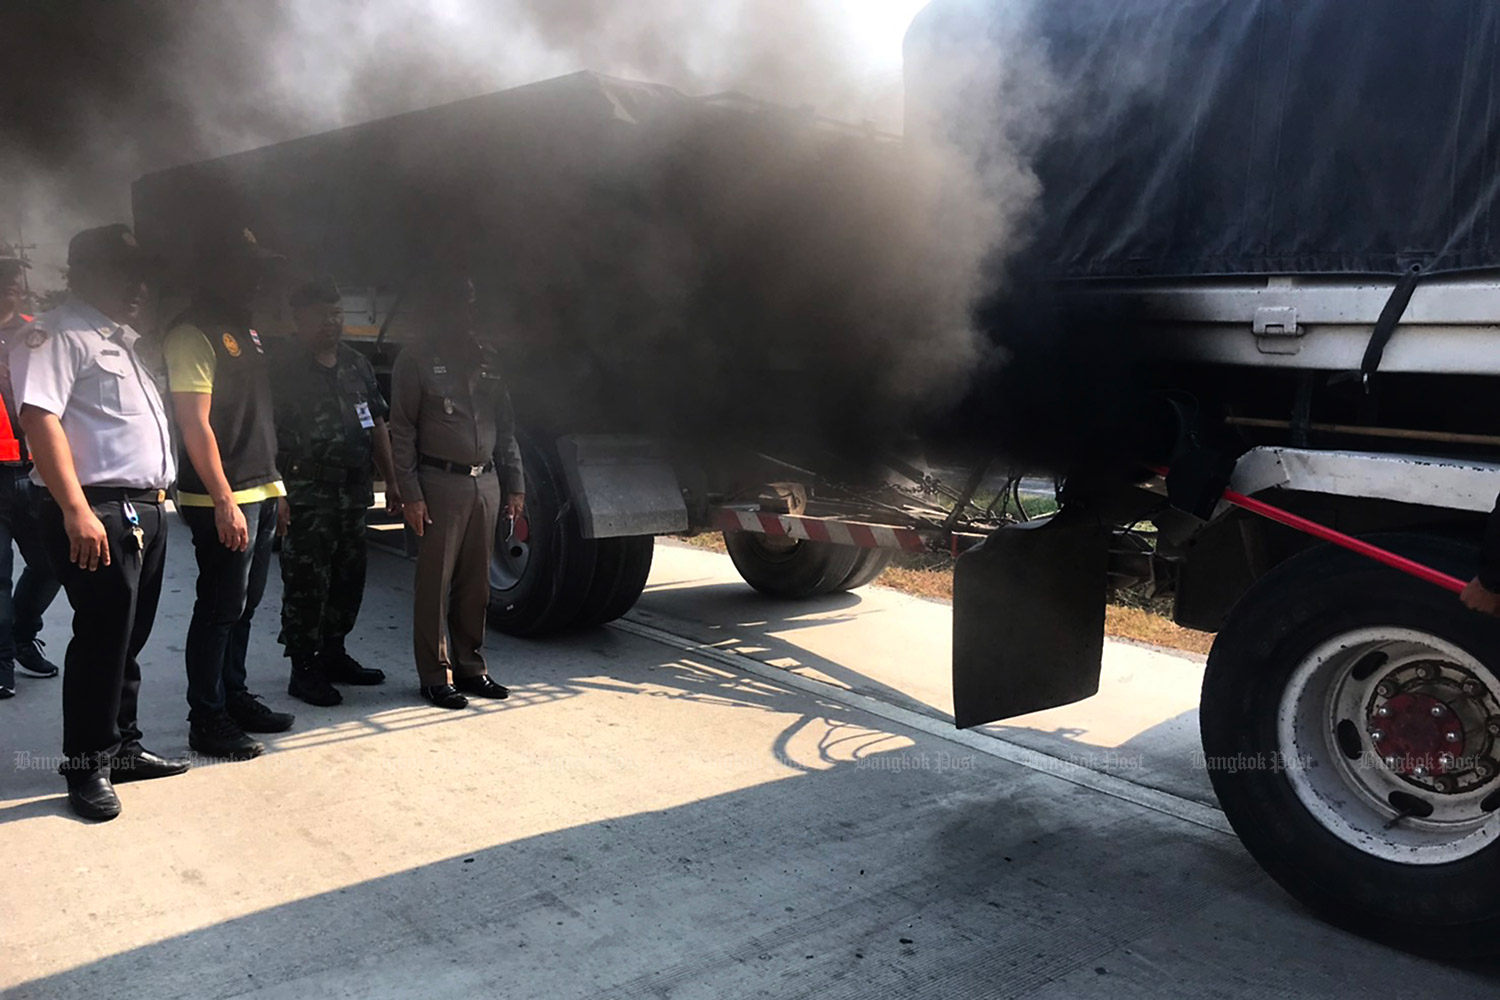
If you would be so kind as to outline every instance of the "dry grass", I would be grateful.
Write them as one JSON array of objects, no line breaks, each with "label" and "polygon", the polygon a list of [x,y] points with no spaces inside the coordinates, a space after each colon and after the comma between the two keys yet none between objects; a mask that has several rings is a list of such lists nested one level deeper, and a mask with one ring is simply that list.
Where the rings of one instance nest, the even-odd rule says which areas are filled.
[{"label": "dry grass", "polygon": [[[1106,635],[1199,654],[1207,654],[1213,639],[1213,634],[1183,628],[1172,621],[1169,598],[1145,599],[1133,594],[1121,594],[1106,607]],[[913,555],[901,554],[879,578],[876,585],[917,597],[947,601],[951,601],[953,588],[952,559],[938,555]],[[720,553],[726,552],[722,537],[717,532],[677,539],[692,546]]]}]

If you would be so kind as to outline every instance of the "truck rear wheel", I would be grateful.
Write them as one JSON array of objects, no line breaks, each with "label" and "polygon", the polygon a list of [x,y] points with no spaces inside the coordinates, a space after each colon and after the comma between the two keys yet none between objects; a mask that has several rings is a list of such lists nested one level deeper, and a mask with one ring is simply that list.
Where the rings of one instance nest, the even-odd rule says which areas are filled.
[{"label": "truck rear wheel", "polygon": [[589,592],[573,624],[580,628],[595,627],[619,618],[632,608],[644,590],[652,566],[655,539],[650,536],[633,536],[599,540],[594,577]]},{"label": "truck rear wheel", "polygon": [[590,594],[599,556],[599,543],[582,537],[576,513],[566,503],[566,487],[554,453],[526,434],[518,435],[525,470],[527,511],[507,535],[508,519],[500,518],[490,570],[490,624],[503,633],[518,636],[537,636],[573,627]]},{"label": "truck rear wheel", "polygon": [[836,587],[835,591],[851,591],[869,585],[888,567],[894,555],[893,551],[888,549],[869,548],[860,550],[849,576]]},{"label": "truck rear wheel", "polygon": [[755,589],[769,596],[786,599],[800,599],[834,592],[844,588],[844,581],[851,579],[860,550],[854,547],[773,537],[753,532],[726,532],[724,536],[729,555],[742,578]]},{"label": "truck rear wheel", "polygon": [[[1319,548],[1288,561],[1264,577],[1234,608],[1209,657],[1200,710],[1205,764],[1227,818],[1251,854],[1291,895],[1336,924],[1398,947],[1445,957],[1479,957],[1500,951],[1500,622],[1467,611],[1452,594],[1342,550]],[[1391,535],[1376,542],[1457,576],[1473,570],[1474,551],[1453,540]]]}]

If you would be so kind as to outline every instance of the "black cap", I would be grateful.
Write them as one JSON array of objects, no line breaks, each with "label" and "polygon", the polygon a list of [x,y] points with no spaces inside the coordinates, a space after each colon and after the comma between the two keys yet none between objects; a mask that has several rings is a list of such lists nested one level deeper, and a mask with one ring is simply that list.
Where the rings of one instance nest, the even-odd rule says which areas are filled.
[{"label": "black cap", "polygon": [[85,230],[75,235],[70,241],[68,249],[68,268],[74,269],[104,266],[135,266],[148,269],[158,264],[158,259],[145,253],[140,247],[131,229],[123,224],[114,224]]},{"label": "black cap", "polygon": [[337,305],[343,300],[336,283],[330,275],[323,275],[298,285],[289,295],[289,303],[294,308],[318,304]]},{"label": "black cap", "polygon": [[261,246],[250,229],[243,227],[225,227],[210,229],[200,234],[196,246],[197,254],[200,264],[230,258],[270,262],[284,260],[283,256]]}]

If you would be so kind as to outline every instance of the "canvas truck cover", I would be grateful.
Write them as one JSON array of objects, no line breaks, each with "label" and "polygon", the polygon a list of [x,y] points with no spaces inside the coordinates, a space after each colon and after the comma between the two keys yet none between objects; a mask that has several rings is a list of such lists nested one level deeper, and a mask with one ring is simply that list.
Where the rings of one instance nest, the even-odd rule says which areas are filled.
[{"label": "canvas truck cover", "polygon": [[[1027,44],[1039,46],[1059,92],[1027,157],[1042,186],[1033,239],[1011,266],[1032,275],[1069,278],[1183,278],[1188,276],[1435,273],[1500,267],[1500,3],[1475,0],[938,0],[917,16],[906,41],[908,108],[929,99],[952,63],[955,38],[1005,35],[999,26],[1024,21]],[[991,95],[971,94],[949,125],[974,129]]]}]

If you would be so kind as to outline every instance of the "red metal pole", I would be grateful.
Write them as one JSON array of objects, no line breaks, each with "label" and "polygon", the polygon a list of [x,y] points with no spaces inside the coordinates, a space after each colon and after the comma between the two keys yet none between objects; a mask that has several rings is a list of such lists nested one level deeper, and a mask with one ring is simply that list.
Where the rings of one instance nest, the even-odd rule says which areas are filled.
[{"label": "red metal pole", "polygon": [[1465,586],[1463,581],[1422,564],[1263,502],[1226,489],[1223,499],[1237,506],[1375,560],[1383,564],[1456,593],[1461,592]]},{"label": "red metal pole", "polygon": [[[1231,490],[1226,490],[1223,495],[1224,500],[1244,509],[1380,562],[1385,565],[1456,593],[1461,592],[1466,585],[1463,581],[1407,558],[1266,503]],[[1165,475],[1166,470],[1157,469],[1159,474]]]}]

